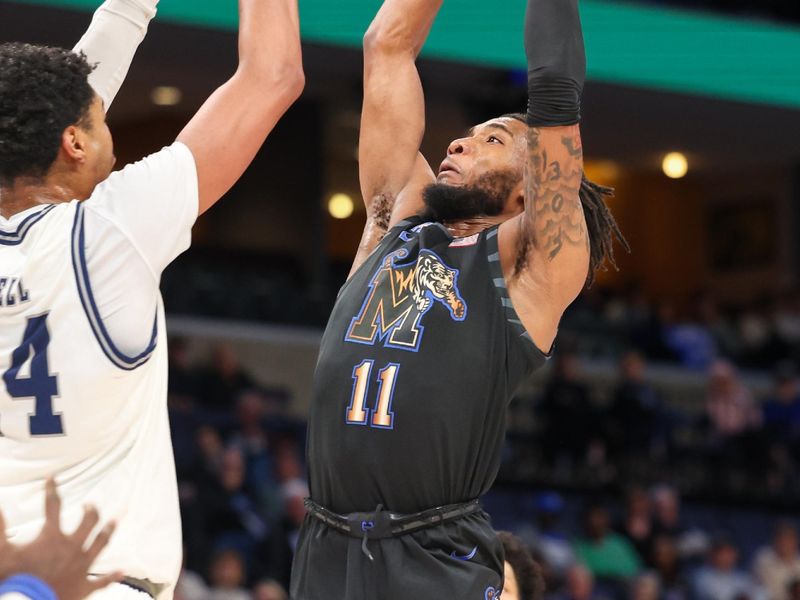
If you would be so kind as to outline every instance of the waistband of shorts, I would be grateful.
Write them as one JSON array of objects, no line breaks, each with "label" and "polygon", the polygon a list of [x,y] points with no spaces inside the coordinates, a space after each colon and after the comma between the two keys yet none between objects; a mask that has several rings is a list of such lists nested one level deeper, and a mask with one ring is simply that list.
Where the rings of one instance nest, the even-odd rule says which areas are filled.
[{"label": "waistband of shorts", "polygon": [[[166,586],[163,584],[154,583],[147,579],[141,579],[128,576],[123,576],[121,580],[118,583],[132,589],[145,594],[149,596],[155,600],[160,592],[164,590]],[[96,577],[100,577],[101,575],[97,573],[90,573],[90,576]]]},{"label": "waistband of shorts", "polygon": [[352,537],[367,539],[378,539],[401,536],[463,518],[480,511],[481,507],[477,499],[466,502],[441,506],[410,514],[396,513],[382,510],[380,506],[373,512],[359,512],[342,515],[334,512],[318,504],[307,497],[304,502],[309,514],[331,528]]},{"label": "waistband of shorts", "polygon": [[154,600],[163,589],[165,586],[154,583],[146,579],[140,579],[124,576],[120,583],[126,586],[150,596]]}]

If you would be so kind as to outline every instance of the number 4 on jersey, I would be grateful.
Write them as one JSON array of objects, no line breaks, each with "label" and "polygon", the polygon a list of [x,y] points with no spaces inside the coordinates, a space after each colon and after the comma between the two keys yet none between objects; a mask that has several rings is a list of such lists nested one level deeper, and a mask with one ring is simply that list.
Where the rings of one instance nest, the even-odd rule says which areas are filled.
[{"label": "number 4 on jersey", "polygon": [[[11,366],[2,376],[10,396],[16,399],[35,397],[35,410],[29,417],[30,435],[41,436],[63,434],[62,417],[53,413],[52,398],[58,395],[57,377],[49,373],[47,350],[50,338],[46,323],[47,314],[28,319],[21,344],[12,353]],[[30,377],[20,377],[19,371],[30,357]]]},{"label": "number 4 on jersey", "polygon": [[377,402],[374,409],[366,408],[366,399],[374,360],[365,360],[353,370],[354,386],[350,404],[347,409],[346,423],[356,425],[369,425],[376,428],[387,429],[394,429],[394,414],[391,410],[396,378],[400,365],[395,363],[390,363],[379,371],[377,379],[379,385]]}]

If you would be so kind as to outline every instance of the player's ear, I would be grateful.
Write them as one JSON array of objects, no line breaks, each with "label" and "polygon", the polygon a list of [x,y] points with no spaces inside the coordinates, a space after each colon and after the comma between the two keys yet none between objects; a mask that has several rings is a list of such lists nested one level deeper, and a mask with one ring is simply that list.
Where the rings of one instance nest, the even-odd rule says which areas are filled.
[{"label": "player's ear", "polygon": [[87,139],[86,132],[76,125],[71,125],[66,128],[62,134],[61,145],[61,150],[71,162],[82,163],[86,162],[86,155]]}]

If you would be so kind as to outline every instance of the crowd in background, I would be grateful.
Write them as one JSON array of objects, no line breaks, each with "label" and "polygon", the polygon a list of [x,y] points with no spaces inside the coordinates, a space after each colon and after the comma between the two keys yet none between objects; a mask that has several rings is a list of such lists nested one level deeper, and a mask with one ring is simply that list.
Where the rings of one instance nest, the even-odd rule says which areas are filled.
[{"label": "crowd in background", "polygon": [[[800,459],[800,388],[793,364],[779,363],[769,397],[754,398],[730,361],[716,359],[708,365],[704,407],[696,415],[685,414],[647,379],[644,353],[628,352],[620,359],[619,377],[609,401],[602,407],[592,400],[593,386],[581,376],[579,362],[571,352],[561,352],[531,406],[538,426],[532,434],[511,436],[499,482],[520,481],[510,476],[509,465],[520,465],[519,451],[537,452],[537,475],[524,479],[526,493],[543,486],[541,473],[556,473],[562,489],[578,490],[583,501],[599,490],[612,493],[634,482],[671,481],[690,493],[694,491],[679,467],[685,462],[704,484],[729,500],[754,489],[771,497],[797,498],[800,491],[795,465]],[[241,368],[231,347],[218,345],[209,365],[191,365],[184,342],[170,341],[170,412],[184,528],[185,570],[177,593],[180,600],[278,600],[286,596],[294,547],[304,514],[303,498],[308,495],[303,458],[305,423],[289,417],[290,394],[286,389],[261,387]],[[660,486],[649,492],[635,487],[615,520],[612,506],[587,501],[580,518],[569,519],[573,526],[582,521],[583,530],[565,530],[561,499],[553,493],[540,496],[535,508],[506,526],[520,535],[544,567],[552,599],[762,600],[800,598],[800,565],[796,533],[790,523],[778,526],[773,547],[760,550],[750,566],[740,564],[737,541],[723,532],[685,527],[679,513],[680,500],[674,489]],[[616,475],[593,489],[587,473]]]},{"label": "crowd in background", "polygon": [[690,524],[684,515],[680,498],[674,488],[661,484],[649,490],[638,487],[631,488],[626,495],[624,505],[616,513],[602,502],[582,501],[578,528],[565,517],[566,501],[556,492],[541,493],[536,497],[531,519],[517,524],[517,534],[528,546],[543,569],[548,591],[545,597],[551,600],[794,600],[800,598],[800,557],[796,524],[789,521],[776,521],[770,542],[762,546],[748,549],[750,556],[745,560],[742,546],[730,533],[723,530],[709,531],[701,523]]},{"label": "crowd in background", "polygon": [[305,512],[304,499],[308,494],[303,462],[305,423],[287,417],[289,395],[285,390],[258,386],[240,366],[232,349],[224,345],[216,347],[211,366],[196,368],[190,364],[182,340],[171,340],[169,409],[183,523],[185,568],[175,596],[183,600],[285,600],[294,548]]},{"label": "crowd in background", "polygon": [[561,329],[568,334],[568,343],[584,355],[617,356],[626,348],[636,348],[651,360],[679,365],[691,370],[706,370],[715,360],[723,358],[745,369],[771,369],[782,360],[800,363],[800,290],[790,289],[760,297],[753,302],[741,305],[723,305],[710,291],[697,292],[690,301],[682,304],[666,299],[654,303],[637,287],[624,294],[599,287],[585,291],[565,314]]},{"label": "crowd in background", "polygon": [[[781,360],[800,362],[800,289],[787,289],[762,296],[749,303],[724,305],[709,291],[698,291],[689,302],[650,298],[638,287],[621,293],[596,285],[581,295],[565,314],[561,324],[560,350],[566,343],[583,356],[617,357],[628,348],[638,348],[648,359],[703,371],[717,358],[725,358],[744,369],[770,369]],[[241,253],[196,249],[181,257],[163,274],[162,289],[170,313],[251,321],[323,327],[327,321],[339,286],[349,272],[349,265],[333,268],[327,285],[312,285],[300,264],[289,257],[264,256]],[[234,287],[241,292],[233,297],[227,292]]]},{"label": "crowd in background", "polygon": [[657,388],[648,378],[643,354],[631,351],[620,358],[618,379],[601,402],[597,400],[597,387],[581,374],[579,361],[571,353],[560,353],[542,390],[517,399],[513,407],[517,415],[522,410],[531,412],[533,427],[527,431],[512,425],[503,473],[508,479],[546,484],[553,482],[567,485],[578,481],[599,486],[622,485],[631,480],[647,482],[666,477],[691,495],[717,501],[723,498],[787,506],[800,500],[800,383],[796,367],[789,361],[776,364],[767,393],[757,397],[732,363],[718,358],[704,372],[696,406],[684,406],[668,392]]}]

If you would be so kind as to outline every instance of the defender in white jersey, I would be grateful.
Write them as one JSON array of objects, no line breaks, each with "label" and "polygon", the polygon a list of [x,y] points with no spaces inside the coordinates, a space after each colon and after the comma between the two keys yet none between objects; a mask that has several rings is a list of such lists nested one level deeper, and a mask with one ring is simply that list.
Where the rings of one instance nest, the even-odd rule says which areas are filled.
[{"label": "defender in white jersey", "polygon": [[[10,540],[21,544],[36,536],[45,518],[37,494],[48,476],[55,474],[63,499],[65,528],[77,525],[86,502],[96,505],[104,518],[118,520],[117,534],[92,568],[93,573],[123,572],[128,586],[117,584],[95,594],[121,597],[139,593],[169,598],[181,565],[180,518],[166,407],[167,369],[165,323],[158,283],[162,270],[189,245],[191,224],[236,182],[278,120],[299,95],[303,85],[296,0],[240,0],[239,67],[234,76],[211,96],[171,146],[111,175],[113,149],[103,110],[111,98],[90,88],[91,67],[85,58],[64,50],[17,44],[0,44],[0,508],[5,512]],[[102,61],[100,66],[120,81],[126,69],[110,68]],[[145,0],[116,0],[121,4],[141,6]]]}]

